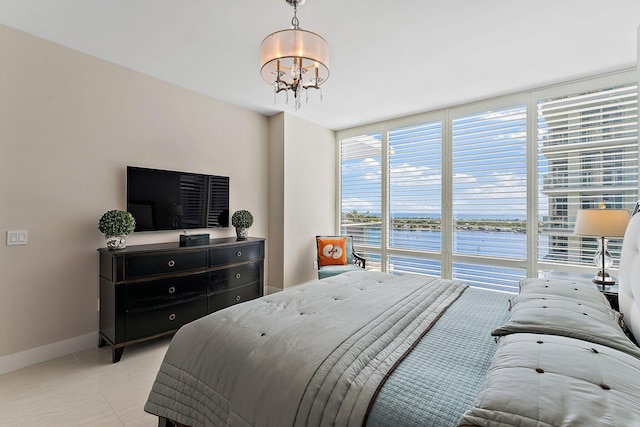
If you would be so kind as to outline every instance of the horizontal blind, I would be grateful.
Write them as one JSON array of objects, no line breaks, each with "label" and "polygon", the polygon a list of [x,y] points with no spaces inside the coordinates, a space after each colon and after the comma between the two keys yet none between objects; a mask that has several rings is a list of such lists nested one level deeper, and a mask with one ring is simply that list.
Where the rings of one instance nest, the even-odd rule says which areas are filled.
[{"label": "horizontal blind", "polygon": [[203,175],[187,174],[180,174],[179,181],[179,189],[180,205],[171,207],[171,215],[174,219],[173,228],[192,228],[204,223],[207,212],[207,206],[206,201],[207,193],[206,189],[207,185],[207,177]]},{"label": "horizontal blind", "polygon": [[526,269],[522,268],[515,268],[501,267],[493,265],[464,263],[456,262],[453,266],[453,277],[470,285],[476,287],[498,291],[512,293],[518,293],[519,289],[519,282],[527,277]]},{"label": "horizontal blind", "polygon": [[213,177],[209,177],[209,201],[207,215],[207,223],[208,227],[221,226],[229,226],[229,178],[227,177],[211,176]]},{"label": "horizontal blind", "polygon": [[369,135],[362,135],[340,140],[340,182],[341,234],[353,236],[355,245],[366,245],[379,248],[381,244],[382,182],[381,172],[382,144],[381,133]]},{"label": "horizontal blind", "polygon": [[442,147],[442,123],[438,121],[397,129],[392,129],[389,133],[388,167],[389,185],[389,248],[408,249],[432,251],[440,251],[441,243],[441,215]]},{"label": "horizontal blind", "polygon": [[526,259],[526,233],[527,197],[526,172],[527,158],[526,105],[519,105],[469,115],[454,117],[452,123],[452,163],[454,239],[453,254],[470,255],[492,258]]},{"label": "horizontal blind", "polygon": [[[577,265],[592,265],[597,241],[593,238],[583,238],[572,234],[577,210],[601,207],[631,209],[637,200],[638,137],[637,96],[637,84],[620,86],[537,101],[538,165],[539,192],[538,196],[540,231],[538,245],[538,259]],[[621,239],[611,241],[609,247],[615,259],[619,259]]]},{"label": "horizontal blind", "polygon": [[416,256],[400,255],[389,255],[387,258],[387,271],[391,273],[408,273],[425,275],[437,277],[441,277],[441,263],[439,259],[428,259]]}]

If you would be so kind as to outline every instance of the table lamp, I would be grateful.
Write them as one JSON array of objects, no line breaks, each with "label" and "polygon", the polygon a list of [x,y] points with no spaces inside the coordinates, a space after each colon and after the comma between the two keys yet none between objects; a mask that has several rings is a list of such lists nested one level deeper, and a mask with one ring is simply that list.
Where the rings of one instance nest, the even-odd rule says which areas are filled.
[{"label": "table lamp", "polygon": [[607,248],[608,238],[620,238],[624,236],[629,219],[629,212],[625,209],[580,209],[577,214],[574,231],[575,235],[587,236],[599,238],[599,247],[594,256],[594,262],[598,268],[598,272],[592,281],[603,286],[615,284],[615,280],[608,274],[607,269],[613,265],[613,259]]}]

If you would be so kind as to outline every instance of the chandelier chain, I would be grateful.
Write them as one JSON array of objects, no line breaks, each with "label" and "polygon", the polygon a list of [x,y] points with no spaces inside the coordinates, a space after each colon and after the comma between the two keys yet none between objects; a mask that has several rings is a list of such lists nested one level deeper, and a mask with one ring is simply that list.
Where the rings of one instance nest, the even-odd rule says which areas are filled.
[{"label": "chandelier chain", "polygon": [[293,3],[294,15],[291,22],[294,29],[299,29],[299,21],[297,17],[297,2],[295,2]]}]

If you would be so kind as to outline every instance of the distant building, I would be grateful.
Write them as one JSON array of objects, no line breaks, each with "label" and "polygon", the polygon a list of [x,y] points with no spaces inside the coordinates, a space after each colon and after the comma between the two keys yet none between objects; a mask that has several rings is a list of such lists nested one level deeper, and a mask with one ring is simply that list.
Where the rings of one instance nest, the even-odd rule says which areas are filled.
[{"label": "distant building", "polygon": [[[594,239],[579,238],[572,234],[577,210],[601,207],[623,209],[632,209],[637,201],[638,181],[638,145],[637,92],[635,84],[557,99],[542,101],[538,103],[538,135],[540,162],[547,162],[546,174],[541,171],[541,198],[546,198],[548,209],[546,216],[541,212],[543,226],[541,232],[548,240],[548,251],[544,259],[581,264],[591,263],[595,247]],[[616,244],[610,247],[616,251]]]}]

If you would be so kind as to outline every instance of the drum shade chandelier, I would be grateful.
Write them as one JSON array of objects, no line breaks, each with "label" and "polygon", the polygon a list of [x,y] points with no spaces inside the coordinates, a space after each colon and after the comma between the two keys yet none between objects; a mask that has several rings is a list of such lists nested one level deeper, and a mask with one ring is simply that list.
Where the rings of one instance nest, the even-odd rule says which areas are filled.
[{"label": "drum shade chandelier", "polygon": [[266,37],[261,44],[261,74],[264,80],[274,87],[274,104],[276,95],[281,92],[285,92],[287,105],[290,91],[294,94],[294,110],[300,109],[300,100],[304,91],[308,103],[308,89],[316,89],[320,91],[320,97],[322,101],[322,92],[320,86],[329,78],[329,60],[328,45],[324,38],[315,33],[300,29],[297,14],[297,7],[303,4],[305,0],[284,0],[294,8],[294,15],[291,22],[292,28],[275,32]]}]

